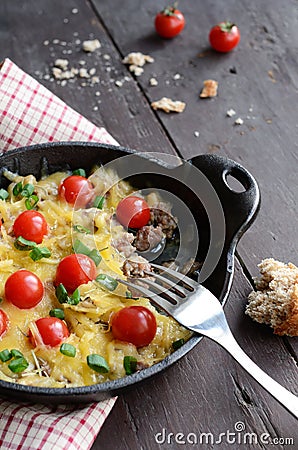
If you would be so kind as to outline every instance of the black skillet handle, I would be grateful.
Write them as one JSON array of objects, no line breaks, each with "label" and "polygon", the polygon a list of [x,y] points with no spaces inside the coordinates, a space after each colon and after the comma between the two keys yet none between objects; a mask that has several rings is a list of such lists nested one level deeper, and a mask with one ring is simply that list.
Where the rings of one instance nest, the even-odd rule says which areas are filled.
[{"label": "black skillet handle", "polygon": [[[189,162],[203,172],[213,186],[217,193],[223,208],[225,216],[227,237],[230,242],[235,238],[238,240],[251,224],[254,220],[258,212],[260,205],[260,193],[258,185],[253,176],[240,164],[230,159],[216,155],[203,154],[194,158]],[[230,187],[233,179],[240,183],[243,192],[236,192],[233,187]]]}]

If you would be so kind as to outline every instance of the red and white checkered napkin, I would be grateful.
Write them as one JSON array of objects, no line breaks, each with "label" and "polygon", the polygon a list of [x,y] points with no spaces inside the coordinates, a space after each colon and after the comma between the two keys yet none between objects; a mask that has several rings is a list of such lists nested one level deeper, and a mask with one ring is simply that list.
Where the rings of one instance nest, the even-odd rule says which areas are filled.
[{"label": "red and white checkered napkin", "polygon": [[[92,141],[117,144],[104,128],[97,127],[75,111],[8,59],[5,59],[0,71],[0,153],[18,147],[45,142],[58,141]],[[81,407],[57,406],[48,406],[29,404],[18,404],[5,400],[0,399],[0,449],[15,450],[72,450],[76,449],[87,450],[91,447],[105,419],[114,405],[115,397],[106,401]]]}]

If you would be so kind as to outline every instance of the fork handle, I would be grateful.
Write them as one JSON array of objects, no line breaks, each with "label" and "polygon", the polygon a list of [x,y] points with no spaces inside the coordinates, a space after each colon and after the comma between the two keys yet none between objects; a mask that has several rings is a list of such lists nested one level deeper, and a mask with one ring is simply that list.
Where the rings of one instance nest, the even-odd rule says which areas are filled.
[{"label": "fork handle", "polygon": [[244,352],[235,339],[231,332],[228,335],[222,336],[217,340],[210,336],[210,338],[214,340],[227,350],[230,354],[253,378],[293,415],[298,419],[298,397],[289,391],[269,376],[256,364],[252,361],[248,355]]}]

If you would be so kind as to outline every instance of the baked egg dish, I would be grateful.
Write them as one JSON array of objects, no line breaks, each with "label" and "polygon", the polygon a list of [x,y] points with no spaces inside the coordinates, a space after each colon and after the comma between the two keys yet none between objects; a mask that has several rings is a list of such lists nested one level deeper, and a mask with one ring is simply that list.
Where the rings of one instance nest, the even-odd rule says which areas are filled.
[{"label": "baked egg dish", "polygon": [[176,220],[171,213],[171,205],[165,203],[154,190],[144,196],[126,181],[119,180],[116,173],[100,166],[88,178],[82,168],[71,172],[56,172],[37,181],[33,175],[23,177],[6,170],[3,175],[10,181],[9,188],[0,190],[0,380],[27,385],[57,388],[86,386],[124,377],[159,362],[184,343],[192,334],[173,319],[155,308],[148,299],[139,297],[118,281],[130,277],[149,277],[152,270],[150,264],[140,253],[154,248],[171,239],[177,226]]}]

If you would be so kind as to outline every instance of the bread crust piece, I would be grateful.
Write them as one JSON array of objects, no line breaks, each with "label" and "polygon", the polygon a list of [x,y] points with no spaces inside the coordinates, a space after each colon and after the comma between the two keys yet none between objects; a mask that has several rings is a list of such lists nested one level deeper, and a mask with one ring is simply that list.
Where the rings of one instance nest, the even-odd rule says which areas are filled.
[{"label": "bread crust piece", "polygon": [[253,319],[260,323],[264,323],[269,325],[274,329],[274,333],[280,335],[298,336],[298,268],[292,263],[285,264],[268,257],[258,265],[260,271],[261,277],[255,280],[257,290],[250,293],[248,297],[248,304],[245,312]]}]

